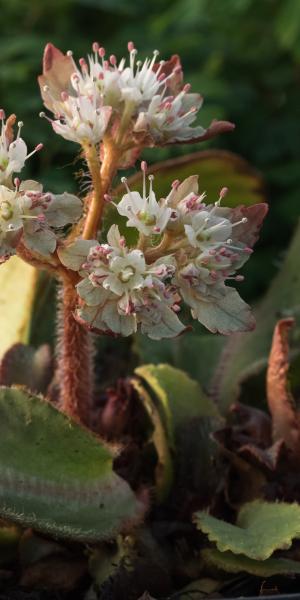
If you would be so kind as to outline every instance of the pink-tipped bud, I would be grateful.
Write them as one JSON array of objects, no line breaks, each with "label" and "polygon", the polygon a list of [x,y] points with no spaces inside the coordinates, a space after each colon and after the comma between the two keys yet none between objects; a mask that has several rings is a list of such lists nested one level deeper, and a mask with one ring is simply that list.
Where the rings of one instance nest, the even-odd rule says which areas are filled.
[{"label": "pink-tipped bud", "polygon": [[142,172],[146,173],[147,171],[148,166],[146,161],[142,161],[141,164],[141,168]]},{"label": "pink-tipped bud", "polygon": [[115,55],[110,55],[109,60],[112,66],[115,66],[117,63],[117,59]]},{"label": "pink-tipped bud", "polygon": [[177,179],[178,180],[174,180],[171,185],[171,186],[173,189],[177,189],[179,187],[180,183],[181,182]]},{"label": "pink-tipped bud", "polygon": [[105,202],[110,203],[112,200],[111,196],[108,194],[104,194],[104,198]]},{"label": "pink-tipped bud", "polygon": [[134,43],[131,41],[129,41],[127,45],[128,51],[131,52],[135,49]]},{"label": "pink-tipped bud", "polygon": [[228,192],[229,191],[227,187],[223,187],[220,191],[219,197],[221,198],[219,199],[223,199],[226,195]]},{"label": "pink-tipped bud", "polygon": [[235,281],[239,282],[243,282],[245,278],[244,277],[243,275],[238,275],[235,277]]},{"label": "pink-tipped bud", "polygon": [[161,232],[161,228],[157,226],[153,228],[153,231],[156,233],[160,233]]},{"label": "pink-tipped bud", "polygon": [[16,190],[18,190],[20,186],[20,180],[17,176],[15,179],[14,177],[14,183]]},{"label": "pink-tipped bud", "polygon": [[191,88],[191,84],[187,83],[186,83],[183,88],[183,90],[186,94],[187,93],[189,92]]},{"label": "pink-tipped bud", "polygon": [[100,57],[102,58],[104,57],[106,52],[105,53],[105,49],[104,47],[100,47],[98,51]]},{"label": "pink-tipped bud", "polygon": [[92,46],[93,52],[97,53],[99,49],[99,45],[98,42],[94,42]]},{"label": "pink-tipped bud", "polygon": [[69,95],[66,91],[62,91],[64,92],[61,92],[61,100],[64,102],[68,100],[69,99]]},{"label": "pink-tipped bud", "polygon": [[0,109],[0,120],[4,120],[5,118],[5,111],[2,109]]},{"label": "pink-tipped bud", "polygon": [[121,236],[120,241],[119,243],[121,248],[125,248],[126,246],[126,241],[124,237],[122,237]]}]

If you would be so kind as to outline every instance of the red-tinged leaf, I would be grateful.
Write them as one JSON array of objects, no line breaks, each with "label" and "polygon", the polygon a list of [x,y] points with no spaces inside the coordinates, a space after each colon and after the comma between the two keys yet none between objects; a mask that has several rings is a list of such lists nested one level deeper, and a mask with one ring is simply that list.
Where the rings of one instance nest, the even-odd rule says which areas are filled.
[{"label": "red-tinged leaf", "polygon": [[[71,85],[70,78],[75,69],[72,57],[64,54],[52,44],[48,43],[45,48],[43,59],[43,74],[38,77],[41,93],[45,106],[50,110],[52,110],[52,105],[51,96],[55,99],[60,99],[61,92],[68,91]],[[45,93],[44,89],[45,85],[49,87],[49,93]]]},{"label": "red-tinged leaf", "polygon": [[244,218],[248,218],[246,223],[241,223],[234,228],[232,236],[233,241],[237,240],[241,240],[248,246],[252,248],[258,239],[261,227],[264,219],[268,211],[268,205],[265,203],[261,203],[250,206],[242,206],[234,208],[232,215],[232,221],[236,222],[240,221]]},{"label": "red-tinged leaf", "polygon": [[[170,59],[164,62],[163,67],[163,72],[168,78],[167,83],[169,95],[175,95],[180,92],[182,87],[183,77],[183,73],[180,59],[179,55],[175,54],[176,55],[172,55]],[[161,65],[159,61],[153,65],[153,71],[156,72]]]},{"label": "red-tinged leaf", "polygon": [[269,360],[267,374],[267,399],[273,422],[273,436],[274,440],[283,439],[287,447],[298,454],[300,450],[300,421],[296,409],[295,403],[288,384],[289,354],[288,332],[294,324],[294,319],[290,318],[279,320],[275,328]]}]

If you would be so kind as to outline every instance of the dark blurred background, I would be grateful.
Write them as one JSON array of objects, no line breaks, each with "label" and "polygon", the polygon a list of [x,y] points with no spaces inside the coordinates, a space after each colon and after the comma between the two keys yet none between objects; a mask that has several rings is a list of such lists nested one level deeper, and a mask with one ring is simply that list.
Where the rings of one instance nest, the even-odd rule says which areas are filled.
[{"label": "dark blurred background", "polygon": [[[193,91],[200,91],[206,100],[199,118],[200,124],[207,125],[212,118],[233,120],[237,126],[234,132],[210,142],[209,146],[228,149],[240,154],[263,174],[271,210],[263,235],[253,276],[259,279],[260,286],[251,285],[246,288],[249,299],[258,295],[275,271],[300,213],[300,0],[153,0],[149,3],[138,0],[33,0],[1,0],[0,83],[0,104],[8,114],[13,111],[25,123],[23,136],[30,149],[42,140],[46,147],[27,168],[27,176],[39,177],[50,190],[57,191],[77,189],[71,173],[78,169],[78,147],[56,136],[47,122],[39,118],[38,114],[42,107],[36,78],[40,71],[44,45],[50,40],[64,51],[72,49],[76,58],[89,53],[92,42],[96,40],[120,58],[127,52],[127,40],[133,40],[143,57],[157,47],[163,59],[176,52],[181,55],[185,73],[185,80],[191,82]],[[148,151],[147,158],[150,162],[192,151],[193,146]]]}]

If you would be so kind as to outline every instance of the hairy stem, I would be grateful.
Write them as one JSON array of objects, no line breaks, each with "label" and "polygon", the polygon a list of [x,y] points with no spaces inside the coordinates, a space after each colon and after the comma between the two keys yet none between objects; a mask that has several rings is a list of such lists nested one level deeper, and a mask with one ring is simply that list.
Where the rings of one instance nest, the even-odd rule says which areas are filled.
[{"label": "hairy stem", "polygon": [[90,411],[92,404],[93,382],[92,351],[93,352],[90,334],[79,324],[75,320],[73,316],[78,300],[76,290],[72,281],[65,277],[60,292],[60,304],[58,320],[58,380],[60,388],[60,397],[61,407],[64,412],[88,425],[90,418]]},{"label": "hairy stem", "polygon": [[96,237],[98,230],[101,226],[101,222],[105,203],[105,194],[109,191],[113,177],[116,171],[120,152],[114,142],[111,138],[106,138],[103,143],[103,157],[101,169],[95,146],[90,147],[85,150],[87,163],[91,174],[93,186],[93,191],[83,231],[82,236],[83,239],[92,239]]},{"label": "hairy stem", "polygon": [[[76,281],[73,281],[71,274],[67,272],[63,276],[63,285],[61,293],[61,306],[59,319],[58,344],[58,374],[59,378],[61,407],[64,412],[88,425],[92,403],[93,382],[92,349],[90,335],[81,325],[76,322],[73,316],[78,302],[75,286]],[[96,147],[91,145],[84,148],[85,156],[92,179],[93,189],[83,230],[82,239],[95,239],[101,223],[105,200],[105,195],[110,188],[117,166],[120,152],[111,138],[107,138],[103,143],[103,158],[101,167]]]}]

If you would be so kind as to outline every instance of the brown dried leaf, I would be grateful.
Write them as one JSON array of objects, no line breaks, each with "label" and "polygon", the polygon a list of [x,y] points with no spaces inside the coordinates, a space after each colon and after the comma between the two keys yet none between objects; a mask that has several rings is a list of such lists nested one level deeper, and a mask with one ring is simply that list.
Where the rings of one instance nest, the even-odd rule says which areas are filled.
[{"label": "brown dried leaf", "polygon": [[294,324],[294,319],[290,318],[280,319],[275,327],[271,350],[269,357],[267,375],[267,397],[269,409],[272,415],[273,427],[273,441],[283,439],[287,447],[295,454],[299,454],[300,448],[300,423],[293,397],[288,385],[289,353],[288,332]]}]

